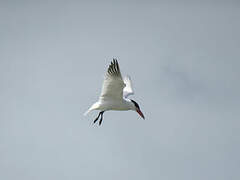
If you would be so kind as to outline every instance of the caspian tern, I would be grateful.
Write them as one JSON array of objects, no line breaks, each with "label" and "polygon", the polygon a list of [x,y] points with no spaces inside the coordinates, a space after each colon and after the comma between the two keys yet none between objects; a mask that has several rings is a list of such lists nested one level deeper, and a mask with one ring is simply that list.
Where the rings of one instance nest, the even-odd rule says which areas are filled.
[{"label": "caspian tern", "polygon": [[123,111],[131,110],[136,111],[144,120],[145,118],[141,111],[139,106],[134,100],[128,99],[126,98],[130,95],[133,95],[134,93],[132,86],[131,80],[129,76],[126,76],[123,81],[118,62],[115,58],[113,60],[109,66],[103,82],[101,94],[98,101],[91,106],[84,115],[87,115],[90,111],[95,110],[100,110],[100,111],[97,117],[92,123],[96,123],[100,117],[99,125],[101,125],[103,118],[103,113],[106,111],[112,110]]}]

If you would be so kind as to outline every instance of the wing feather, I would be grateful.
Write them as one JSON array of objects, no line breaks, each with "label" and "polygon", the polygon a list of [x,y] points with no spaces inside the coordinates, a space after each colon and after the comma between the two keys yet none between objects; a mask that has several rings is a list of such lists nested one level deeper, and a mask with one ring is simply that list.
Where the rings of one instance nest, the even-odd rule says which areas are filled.
[{"label": "wing feather", "polygon": [[123,97],[123,88],[125,87],[120,70],[118,63],[116,59],[113,59],[113,60],[109,66],[103,82],[103,84],[100,98],[107,98],[118,99],[122,99]]},{"label": "wing feather", "polygon": [[132,86],[132,82],[130,76],[126,76],[124,79],[124,82],[126,86],[125,87],[123,90],[123,97],[127,98],[129,95],[133,95],[134,93]]}]

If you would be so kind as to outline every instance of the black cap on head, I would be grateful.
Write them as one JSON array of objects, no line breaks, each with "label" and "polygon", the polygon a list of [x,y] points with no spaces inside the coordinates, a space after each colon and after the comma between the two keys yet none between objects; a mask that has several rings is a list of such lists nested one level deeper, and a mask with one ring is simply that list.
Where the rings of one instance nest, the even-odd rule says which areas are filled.
[{"label": "black cap on head", "polygon": [[136,111],[144,120],[145,118],[142,112],[141,111],[139,106],[138,103],[133,100],[130,101],[134,104],[134,105],[136,109]]},{"label": "black cap on head", "polygon": [[138,103],[131,99],[131,100],[134,104],[136,108],[140,109],[139,105],[138,104]]}]

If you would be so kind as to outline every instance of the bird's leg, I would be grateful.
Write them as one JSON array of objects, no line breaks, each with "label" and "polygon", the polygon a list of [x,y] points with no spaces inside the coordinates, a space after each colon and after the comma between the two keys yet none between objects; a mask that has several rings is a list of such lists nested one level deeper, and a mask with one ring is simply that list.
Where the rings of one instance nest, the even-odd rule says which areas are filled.
[{"label": "bird's leg", "polygon": [[99,127],[101,124],[103,119],[103,115],[104,111],[101,111],[103,112],[99,112],[101,113],[101,117],[99,123]]},{"label": "bird's leg", "polygon": [[97,123],[96,122],[99,118],[101,114],[101,112],[100,112],[97,117],[94,121],[93,123]]}]

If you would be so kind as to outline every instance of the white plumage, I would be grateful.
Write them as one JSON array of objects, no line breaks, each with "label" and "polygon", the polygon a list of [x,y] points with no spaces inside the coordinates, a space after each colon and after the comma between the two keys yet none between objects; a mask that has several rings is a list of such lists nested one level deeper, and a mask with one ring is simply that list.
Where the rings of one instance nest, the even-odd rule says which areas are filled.
[{"label": "white plumage", "polygon": [[98,119],[100,115],[102,117],[101,118],[99,122],[99,126],[101,124],[104,112],[110,110],[118,110],[120,111],[133,110],[137,112],[144,118],[143,114],[140,110],[139,105],[134,101],[126,98],[130,95],[133,95],[134,93],[132,86],[131,78],[128,76],[126,76],[123,81],[122,77],[118,63],[116,59],[113,59],[113,60],[109,66],[103,82],[101,94],[98,101],[91,106],[85,114],[86,115],[93,110],[100,110],[99,116],[95,119],[94,124]]},{"label": "white plumage", "polygon": [[129,95],[133,95],[134,93],[132,86],[132,84],[130,76],[126,76],[124,79],[125,86],[123,90],[123,97],[127,98]]}]

